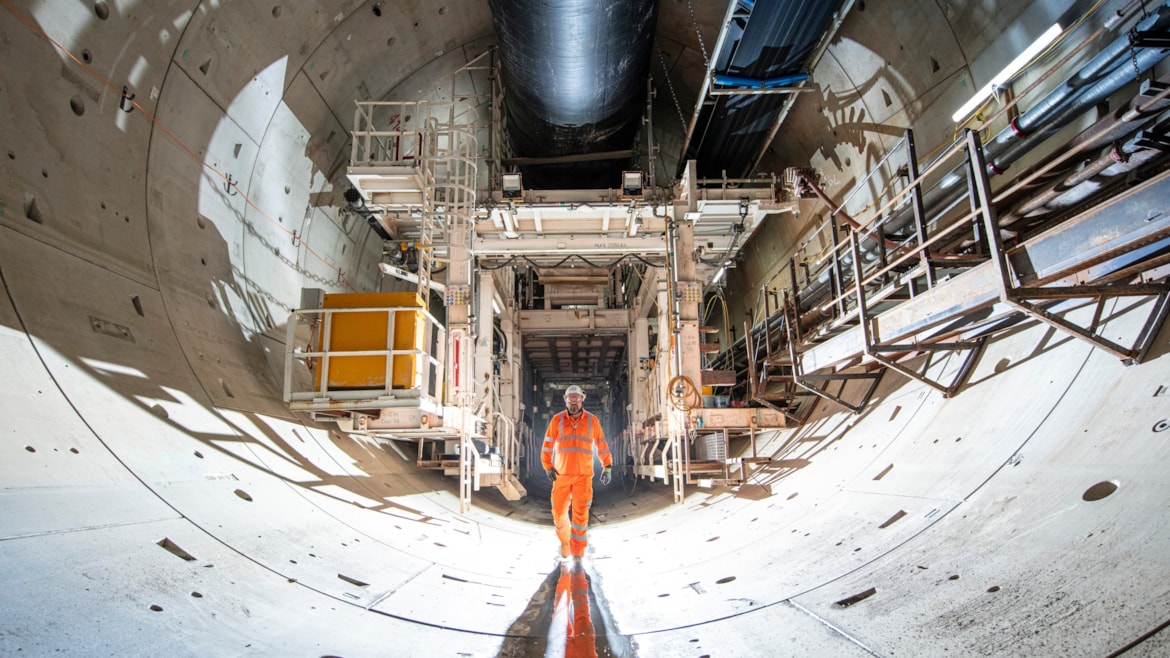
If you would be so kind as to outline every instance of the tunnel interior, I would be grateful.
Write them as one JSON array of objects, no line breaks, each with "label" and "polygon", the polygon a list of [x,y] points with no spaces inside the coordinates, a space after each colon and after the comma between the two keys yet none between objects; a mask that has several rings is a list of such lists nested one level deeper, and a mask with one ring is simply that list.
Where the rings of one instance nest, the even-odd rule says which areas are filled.
[{"label": "tunnel interior", "polygon": [[[1168,422],[1170,329],[1147,320],[1164,298],[1137,296],[1055,306],[1058,313],[1119,344],[1149,335],[1140,363],[1127,362],[1051,323],[1021,318],[989,330],[976,360],[922,352],[898,363],[937,382],[964,377],[957,395],[892,370],[878,380],[838,379],[835,396],[869,401],[861,412],[813,399],[799,425],[734,440],[732,452],[766,457],[741,485],[688,486],[680,504],[666,482],[634,476],[618,463],[612,485],[595,487],[585,568],[567,572],[556,558],[547,483],[537,471],[523,474],[528,496],[514,502],[485,487],[465,512],[455,479],[417,468],[415,444],[377,441],[293,414],[282,399],[289,314],[301,306],[301,289],[396,292],[412,286],[379,273],[379,264],[406,257],[345,200],[355,100],[459,100],[484,118],[493,110],[491,74],[453,75],[495,47],[509,75],[506,39],[560,42],[558,19],[535,11],[502,16],[497,2],[386,3],[51,2],[4,0],[0,13],[0,104],[11,121],[0,140],[0,301],[4,458],[0,461],[1,653],[412,655],[537,656],[587,635],[597,655],[1160,655],[1170,649]],[[1076,71],[1135,26],[1164,21],[1165,5],[1037,2],[839,4],[803,92],[794,92],[773,139],[751,138],[734,155],[759,161],[756,171],[815,167],[838,209],[859,217],[905,174],[883,159],[911,125],[924,155],[957,135],[951,112],[1054,21],[1070,31],[1060,72]],[[664,189],[687,158],[690,116],[709,122],[713,103],[697,105],[720,29],[760,7],[782,16],[786,3],[609,3],[639,38],[629,91],[611,99],[626,120],[613,143],[592,139],[553,148],[543,119],[509,111],[511,136],[539,126],[513,153],[530,189],[601,187],[576,162],[568,175],[521,159],[629,150],[615,170],[658,164],[646,187]],[[1135,99],[1154,104],[1134,152],[1099,167],[1084,156],[1071,165],[1112,196],[1109,204],[1158,229],[1166,214],[1163,99],[1166,67],[1157,41],[1113,54],[1142,69],[1052,132],[1036,151],[991,150],[1011,175],[1030,170]],[[539,439],[567,384],[580,383],[615,444],[632,420],[629,333],[524,334],[523,420]],[[594,310],[628,305],[645,273],[637,262],[564,261],[551,248],[548,258],[516,269],[499,300],[519,310]],[[730,327],[768,316],[757,295],[791,260],[806,229],[837,213],[821,199],[769,217],[728,263],[723,303]],[[1021,242],[1046,231],[1029,191],[1003,205]],[[1164,232],[1142,254],[1141,284],[1166,285]],[[508,89],[508,108],[540,109],[514,96],[551,80],[536,62],[511,65],[539,79]],[[626,49],[586,30],[585,51],[595,57]],[[641,151],[648,77],[656,153]],[[498,193],[500,169],[484,166],[479,185]],[[591,132],[594,119],[572,117],[561,122]],[[646,341],[657,342],[661,327],[650,321]],[[752,332],[726,329],[727,345]],[[1056,213],[1076,217],[1081,199]],[[567,610],[558,600],[590,601]]]}]

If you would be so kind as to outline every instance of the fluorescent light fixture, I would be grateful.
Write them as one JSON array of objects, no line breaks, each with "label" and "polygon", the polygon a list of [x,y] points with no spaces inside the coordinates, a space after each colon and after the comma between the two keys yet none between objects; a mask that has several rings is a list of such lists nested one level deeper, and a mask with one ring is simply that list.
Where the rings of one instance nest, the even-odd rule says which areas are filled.
[{"label": "fluorescent light fixture", "polygon": [[1053,25],[981,89],[952,115],[952,121],[958,123],[969,115],[987,99],[993,93],[994,89],[1002,85],[1052,43],[1062,33],[1062,27],[1058,23]]},{"label": "fluorescent light fixture", "polygon": [[491,303],[494,314],[499,315],[501,314],[501,309],[497,301],[493,298]]},{"label": "fluorescent light fixture", "polygon": [[720,282],[723,278],[726,272],[727,268],[726,266],[722,266],[718,271],[713,278],[711,282],[712,284],[716,284]]}]

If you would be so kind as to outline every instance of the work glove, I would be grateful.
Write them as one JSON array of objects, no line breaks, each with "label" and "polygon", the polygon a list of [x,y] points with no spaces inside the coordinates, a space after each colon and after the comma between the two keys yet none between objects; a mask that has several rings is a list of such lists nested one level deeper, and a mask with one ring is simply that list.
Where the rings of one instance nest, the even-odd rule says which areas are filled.
[{"label": "work glove", "polygon": [[611,481],[611,467],[605,467],[600,477],[600,482],[603,486],[608,485]]},{"label": "work glove", "polygon": [[555,482],[557,475],[556,470],[551,468],[546,470],[546,476],[550,482]]}]

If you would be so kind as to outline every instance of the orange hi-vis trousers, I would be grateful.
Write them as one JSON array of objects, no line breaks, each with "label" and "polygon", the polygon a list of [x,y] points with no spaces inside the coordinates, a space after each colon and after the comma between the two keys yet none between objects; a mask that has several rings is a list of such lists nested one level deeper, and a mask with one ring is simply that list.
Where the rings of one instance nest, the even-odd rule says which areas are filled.
[{"label": "orange hi-vis trousers", "polygon": [[566,547],[571,555],[583,558],[587,543],[587,526],[593,494],[592,481],[593,473],[574,475],[559,475],[553,483],[551,502],[554,524],[557,536],[561,543],[561,555],[566,556]]}]

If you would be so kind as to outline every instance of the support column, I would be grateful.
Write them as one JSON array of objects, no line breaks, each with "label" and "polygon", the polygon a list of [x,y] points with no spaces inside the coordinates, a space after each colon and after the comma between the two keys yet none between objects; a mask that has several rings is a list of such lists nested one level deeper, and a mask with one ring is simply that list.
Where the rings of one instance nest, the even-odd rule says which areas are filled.
[{"label": "support column", "polygon": [[475,342],[473,367],[474,381],[474,398],[484,403],[483,417],[487,420],[485,434],[485,440],[489,446],[494,443],[492,415],[495,406],[493,393],[496,386],[492,361],[494,334],[494,317],[493,300],[495,292],[494,278],[491,271],[486,270],[478,272],[478,302],[475,323]]},{"label": "support column", "polygon": [[[677,270],[678,317],[675,329],[677,336],[676,344],[679,351],[680,372],[676,373],[693,384],[696,396],[701,395],[702,366],[699,327],[699,307],[702,300],[702,284],[697,278],[697,270],[694,255],[694,223],[686,220],[677,222],[676,266]],[[690,403],[697,407],[701,405],[701,397],[697,397]]]},{"label": "support column", "polygon": [[475,392],[472,342],[474,338],[470,324],[469,309],[471,298],[471,277],[470,226],[468,222],[452,218],[448,236],[449,264],[446,300],[448,327],[447,404],[455,410],[460,436],[447,442],[446,452],[451,452],[452,443],[459,444],[460,458],[459,478],[460,488],[460,507],[462,514],[470,511],[472,490],[478,488],[478,480],[475,470],[475,452],[470,436],[476,431],[475,422],[470,413],[471,399]]},{"label": "support column", "polygon": [[464,222],[455,221],[449,231],[449,262],[447,291],[446,295],[447,321],[449,329],[448,369],[447,376],[448,385],[447,404],[458,406],[467,400],[466,396],[474,394],[472,335],[470,320],[470,307],[472,287],[472,264],[468,244],[470,227]]}]

